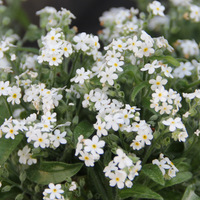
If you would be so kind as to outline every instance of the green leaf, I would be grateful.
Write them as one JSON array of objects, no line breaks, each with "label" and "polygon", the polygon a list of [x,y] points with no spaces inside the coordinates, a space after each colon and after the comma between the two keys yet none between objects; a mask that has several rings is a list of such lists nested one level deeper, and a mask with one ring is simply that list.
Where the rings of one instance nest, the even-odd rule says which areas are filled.
[{"label": "green leaf", "polygon": [[186,189],[182,198],[182,200],[200,200],[200,197],[195,194],[194,189],[195,189],[194,185],[189,185]]},{"label": "green leaf", "polygon": [[93,134],[94,130],[94,128],[92,124],[85,120],[81,122],[75,127],[74,132],[74,139],[76,144],[78,141],[78,137],[81,135],[85,136],[84,137],[84,138],[88,138]]},{"label": "green leaf", "polygon": [[46,185],[50,183],[58,183],[63,181],[67,179],[65,178],[71,177],[77,173],[81,168],[83,164],[84,163],[68,164],[61,162],[42,162],[42,163],[34,165],[33,165],[26,171],[27,173],[27,178],[32,181],[39,184]]},{"label": "green leaf", "polygon": [[120,191],[119,192],[119,196],[123,199],[131,197],[138,198],[150,199],[159,200],[163,200],[163,198],[157,193],[153,191],[149,188],[147,186],[136,184],[135,183],[131,189],[124,189]]},{"label": "green leaf", "polygon": [[170,64],[174,66],[180,66],[180,62],[178,60],[171,56],[154,56],[151,58],[155,59],[164,61],[162,62],[167,64],[171,65]]},{"label": "green leaf", "polygon": [[3,137],[1,138],[0,139],[0,165],[3,165],[4,161],[5,163],[6,161],[14,150],[16,149],[17,145],[21,142],[23,138],[23,134],[19,134],[14,138],[16,139],[9,139],[11,138],[7,139]]},{"label": "green leaf", "polygon": [[150,85],[146,82],[142,82],[139,84],[134,88],[132,93],[131,94],[131,100],[134,101],[134,100],[137,95],[144,87],[148,87]]},{"label": "green leaf", "polygon": [[157,183],[161,185],[164,185],[165,183],[163,175],[161,171],[157,165],[149,164],[147,164],[143,166],[142,169],[142,173],[143,173],[151,179]]},{"label": "green leaf", "polygon": [[177,177],[175,177],[170,180],[166,181],[165,187],[173,186],[174,185],[187,181],[192,178],[192,173],[190,172],[178,172],[176,176]]}]

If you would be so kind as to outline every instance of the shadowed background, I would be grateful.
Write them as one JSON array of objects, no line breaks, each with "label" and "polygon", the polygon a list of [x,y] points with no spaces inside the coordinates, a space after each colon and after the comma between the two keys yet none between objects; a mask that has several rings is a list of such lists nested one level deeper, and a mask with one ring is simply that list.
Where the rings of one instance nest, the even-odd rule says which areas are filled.
[{"label": "shadowed background", "polygon": [[128,8],[133,7],[137,7],[136,0],[27,0],[23,2],[23,7],[28,16],[33,24],[38,24],[39,20],[39,18],[35,13],[46,6],[52,6],[56,8],[58,11],[62,7],[67,9],[71,11],[76,17],[76,18],[77,19],[73,20],[72,25],[74,25],[78,27],[79,32],[83,32],[84,31],[88,33],[91,33],[96,34],[99,29],[100,29],[99,20],[98,20],[104,11],[108,10],[113,7],[123,7]]}]

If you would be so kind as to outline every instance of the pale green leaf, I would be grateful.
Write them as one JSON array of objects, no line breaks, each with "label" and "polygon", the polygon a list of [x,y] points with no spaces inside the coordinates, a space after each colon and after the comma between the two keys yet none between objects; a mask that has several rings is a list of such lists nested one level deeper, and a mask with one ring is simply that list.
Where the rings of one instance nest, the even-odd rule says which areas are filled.
[{"label": "pale green leaf", "polygon": [[143,88],[148,87],[149,84],[146,82],[142,82],[135,87],[134,88],[132,93],[131,94],[131,100],[134,101],[136,96],[137,96],[137,95]]},{"label": "pale green leaf", "polygon": [[123,199],[125,199],[131,197],[137,198],[150,199],[159,200],[163,200],[163,198],[157,193],[153,191],[149,188],[147,186],[136,184],[134,184],[132,188],[128,189],[124,189],[119,192],[119,196]]},{"label": "pale green leaf", "polygon": [[195,187],[193,185],[189,185],[186,189],[182,198],[182,200],[200,200],[200,197],[196,195],[194,191]]},{"label": "pale green leaf", "polygon": [[143,166],[142,169],[142,173],[143,173],[151,179],[157,183],[161,185],[164,185],[165,183],[163,175],[161,171],[157,165],[149,164],[147,164]]},{"label": "pale green leaf", "polygon": [[16,148],[19,143],[20,143],[23,138],[23,134],[19,134],[14,138],[16,139],[7,139],[4,137],[0,138],[0,165],[3,165],[4,161],[5,163],[6,161],[12,153]]},{"label": "pale green leaf", "polygon": [[68,164],[61,162],[55,162],[51,161],[53,162],[43,162],[39,164],[33,165],[26,171],[27,173],[27,178],[32,181],[39,184],[45,185],[51,183],[58,183],[63,181],[66,180],[67,177],[71,177],[77,173],[81,168],[83,164],[83,163]]},{"label": "pale green leaf", "polygon": [[75,143],[77,143],[78,139],[79,136],[82,135],[85,137],[83,138],[88,138],[93,134],[94,130],[94,128],[92,124],[85,120],[83,121],[82,121],[75,127],[74,131],[74,135]]},{"label": "pale green leaf", "polygon": [[176,176],[176,177],[173,178],[167,181],[166,182],[165,187],[167,187],[182,183],[183,182],[187,181],[192,178],[192,173],[190,172],[178,172]]}]

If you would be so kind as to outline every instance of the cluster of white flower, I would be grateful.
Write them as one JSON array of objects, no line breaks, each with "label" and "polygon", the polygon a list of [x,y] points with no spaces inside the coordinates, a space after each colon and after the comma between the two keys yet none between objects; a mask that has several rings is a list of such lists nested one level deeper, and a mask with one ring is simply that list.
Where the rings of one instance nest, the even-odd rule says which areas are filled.
[{"label": "cluster of white flower", "polygon": [[187,39],[183,40],[177,40],[176,45],[179,47],[180,46],[182,52],[186,59],[187,58],[195,56],[199,56],[199,47],[195,40],[190,40]]},{"label": "cluster of white flower", "polygon": [[47,30],[51,30],[49,29],[54,28],[65,26],[65,27],[71,24],[72,19],[75,19],[75,16],[68,10],[62,7],[60,11],[57,11],[54,7],[50,7],[48,6],[36,12],[37,15],[40,15],[42,23],[41,22],[41,26],[46,27]]},{"label": "cluster of white flower", "polygon": [[131,146],[134,150],[138,150],[142,148],[146,145],[150,145],[152,143],[149,141],[153,139],[152,131],[150,127],[144,120],[140,120],[140,116],[139,112],[136,112],[138,109],[127,104],[125,105],[115,99],[109,99],[105,91],[98,89],[94,89],[96,90],[91,90],[89,94],[84,95],[83,107],[89,107],[94,109],[98,111],[97,117],[97,121],[94,125],[94,129],[95,128],[99,137],[108,135],[108,131],[111,129],[117,131],[136,132],[137,135]]},{"label": "cluster of white flower", "polygon": [[45,189],[43,193],[43,200],[63,200],[65,199],[63,195],[62,195],[64,192],[65,191],[61,189],[61,184],[57,184],[55,185],[52,183],[51,183],[47,186],[50,188]]},{"label": "cluster of white flower", "polygon": [[185,62],[187,63],[180,62],[180,66],[174,69],[173,74],[174,77],[183,78],[186,76],[190,76],[192,73],[191,71],[195,68],[191,62]]},{"label": "cluster of white flower", "polygon": [[62,33],[60,28],[54,29],[53,27],[50,32],[49,31],[45,37],[42,37],[42,42],[43,46],[41,49],[41,54],[42,55],[38,56],[38,62],[40,63],[44,62],[44,61],[49,63],[50,66],[57,66],[62,63],[63,58],[63,54],[65,57],[69,57],[73,52],[72,46],[70,42],[65,40],[64,38],[64,34]]},{"label": "cluster of white flower", "polygon": [[116,155],[110,163],[109,161],[108,167],[107,165],[104,169],[105,176],[111,179],[109,182],[112,187],[116,186],[120,189],[124,188],[124,186],[131,188],[133,184],[132,181],[133,181],[135,177],[139,175],[138,171],[140,171],[142,167],[141,165],[141,161],[137,161],[137,162],[135,165],[133,162],[121,149],[117,149],[116,154],[117,152],[117,157]]},{"label": "cluster of white flower", "polygon": [[87,34],[84,32],[78,34],[73,37],[73,41],[75,42],[74,47],[75,50],[77,51],[81,50],[82,51],[88,55],[92,55],[95,61],[96,60],[97,60],[99,56],[99,54],[101,54],[98,50],[100,47],[99,40],[98,36],[94,36],[91,34]]},{"label": "cluster of white flower", "polygon": [[30,54],[26,54],[22,57],[24,58],[21,58],[20,67],[21,68],[24,70],[28,69],[34,71],[36,71],[36,67],[34,66],[36,66],[37,58],[39,56],[31,54]]},{"label": "cluster of white flower", "polygon": [[8,96],[7,101],[7,102],[11,102],[12,105],[16,104],[20,104],[20,99],[22,95],[21,92],[21,88],[16,86],[10,87],[12,86],[8,86],[10,85],[9,81],[3,82],[5,81],[0,81],[0,96]]},{"label": "cluster of white flower", "polygon": [[102,30],[102,34],[100,35],[103,39],[108,41],[110,42],[113,40],[111,39],[117,38],[123,35],[126,35],[131,34],[137,32],[143,23],[143,21],[139,19],[138,19],[136,15],[139,13],[138,9],[133,9],[135,8],[128,9],[122,7],[118,8],[112,8],[108,11],[104,12],[103,14],[99,19],[102,25],[106,27]]},{"label": "cluster of white flower", "polygon": [[32,157],[33,154],[29,152],[32,150],[26,145],[23,149],[18,151],[18,156],[20,157],[19,159],[19,163],[22,164],[26,164],[30,165],[35,164],[37,163],[37,159],[33,158]]},{"label": "cluster of white flower", "polygon": [[176,6],[186,6],[191,5],[189,4],[193,1],[191,0],[169,0]]},{"label": "cluster of white flower", "polygon": [[42,109],[44,113],[50,111],[59,105],[59,100],[63,99],[62,98],[62,95],[57,93],[62,89],[56,88],[47,89],[45,84],[41,83],[39,84],[32,84],[27,88],[25,89],[23,99],[26,102],[32,102],[35,109],[39,111],[40,110]]},{"label": "cluster of white flower", "polygon": [[193,93],[183,93],[183,97],[185,98],[192,99],[196,98],[200,99],[200,89],[196,89]]},{"label": "cluster of white flower", "polygon": [[26,119],[20,120],[9,118],[10,119],[4,121],[0,128],[3,134],[4,133],[5,134],[5,138],[10,138],[14,139],[16,135],[18,135],[20,131],[25,131],[28,143],[32,143],[35,148],[39,147],[44,148],[49,147],[56,148],[61,144],[66,144],[67,142],[65,138],[67,132],[62,132],[61,134],[59,129],[54,130],[54,134],[52,134],[53,130],[53,124],[55,127],[56,117],[56,113],[52,113],[48,112],[41,116],[41,121],[37,120],[37,116],[36,114],[32,114],[28,117]]},{"label": "cluster of white flower", "polygon": [[187,137],[188,137],[188,134],[184,124],[183,123],[180,117],[172,118],[171,117],[166,120],[163,120],[162,123],[167,126],[169,126],[169,131],[172,132],[172,137],[175,141],[178,140],[180,141],[178,142],[185,142]]},{"label": "cluster of white flower", "polygon": [[[0,70],[2,70],[2,71],[7,73],[12,72],[13,72],[11,64],[8,60],[8,59],[4,54],[9,51],[11,47],[14,47],[14,42],[18,40],[19,38],[19,36],[15,34],[12,35],[8,36],[10,37],[5,37],[5,35],[2,39],[1,37],[0,44]],[[10,56],[12,61],[14,59],[15,55],[11,53]]]},{"label": "cluster of white flower", "polygon": [[174,115],[178,112],[180,107],[182,107],[181,103],[182,98],[179,93],[170,88],[169,91],[165,89],[163,85],[166,84],[167,80],[162,78],[161,76],[157,76],[156,80],[152,79],[149,81],[151,85],[152,83],[151,89],[155,91],[156,92],[152,93],[152,97],[150,107],[154,109],[156,112],[160,112],[160,114],[170,114]]},{"label": "cluster of white flower", "polygon": [[163,74],[167,77],[169,77],[173,78],[173,76],[171,72],[172,72],[172,68],[170,67],[166,64],[164,64],[160,61],[155,60],[151,63],[148,63],[144,65],[144,67],[139,70],[144,71],[148,71],[148,74],[155,74],[153,73],[157,70],[156,69],[160,68],[162,73],[165,73]]},{"label": "cluster of white flower", "polygon": [[155,15],[164,16],[164,12],[165,8],[161,3],[157,1],[153,1],[153,2],[149,4],[149,8],[152,12],[154,16]]},{"label": "cluster of white flower", "polygon": [[94,166],[94,162],[98,161],[100,159],[100,155],[104,153],[103,148],[105,144],[105,141],[101,140],[98,139],[100,138],[96,135],[93,136],[92,139],[84,139],[83,135],[80,135],[78,139],[78,142],[76,148],[75,156],[78,156],[80,153],[79,159],[85,162],[85,165],[89,167],[90,166]]},{"label": "cluster of white flower", "polygon": [[179,171],[175,166],[169,159],[168,157],[163,157],[165,156],[161,153],[159,157],[159,161],[158,159],[155,159],[151,162],[156,165],[160,168],[160,169],[165,179],[169,179],[175,177],[177,172]]}]

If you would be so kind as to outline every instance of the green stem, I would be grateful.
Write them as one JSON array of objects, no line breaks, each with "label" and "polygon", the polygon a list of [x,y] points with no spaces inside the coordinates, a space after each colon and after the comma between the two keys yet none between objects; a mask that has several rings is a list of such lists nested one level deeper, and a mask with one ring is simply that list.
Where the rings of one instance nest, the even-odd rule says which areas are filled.
[{"label": "green stem", "polygon": [[8,111],[9,115],[12,116],[12,112],[10,106],[7,101],[7,99],[3,96],[2,96],[4,100],[4,102]]},{"label": "green stem", "polygon": [[80,52],[78,52],[73,63],[72,64],[72,65],[68,79],[66,83],[66,85],[67,85],[75,72],[76,68],[76,64],[80,56]]}]

